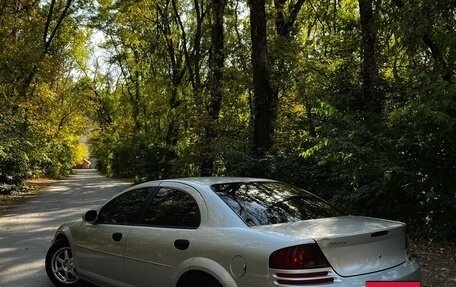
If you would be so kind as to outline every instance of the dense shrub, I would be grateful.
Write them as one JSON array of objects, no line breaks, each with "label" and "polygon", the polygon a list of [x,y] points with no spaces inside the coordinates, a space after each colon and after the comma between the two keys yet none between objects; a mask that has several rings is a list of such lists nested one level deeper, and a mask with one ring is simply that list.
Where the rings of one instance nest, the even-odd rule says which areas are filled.
[{"label": "dense shrub", "polygon": [[135,136],[128,138],[124,138],[118,142],[112,142],[108,145],[100,145],[100,141],[92,141],[97,144],[97,148],[93,150],[93,154],[97,159],[99,169],[109,175],[118,178],[132,179],[136,182],[141,182],[151,180],[171,177],[175,174],[173,168],[173,164],[177,156],[172,150],[164,146],[151,143],[145,138],[140,136]]},{"label": "dense shrub", "polygon": [[17,190],[22,189],[23,185],[23,181],[30,175],[29,160],[26,153],[19,148],[18,146],[14,145],[14,142],[10,142],[0,147],[0,194],[9,194]]},{"label": "dense shrub", "polygon": [[0,194],[9,194],[16,191],[21,191],[25,189],[25,180],[32,177],[62,178],[71,174],[74,161],[74,149],[78,142],[70,141],[53,142],[45,143],[38,141],[33,144],[28,141],[17,141],[11,140],[0,147]]}]

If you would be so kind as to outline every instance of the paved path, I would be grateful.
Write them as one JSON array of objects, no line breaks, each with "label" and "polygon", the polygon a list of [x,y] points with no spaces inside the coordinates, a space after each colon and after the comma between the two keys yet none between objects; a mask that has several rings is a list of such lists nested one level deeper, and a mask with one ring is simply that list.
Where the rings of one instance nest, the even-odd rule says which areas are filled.
[{"label": "paved path", "polygon": [[55,229],[61,224],[67,221],[81,218],[83,212],[99,205],[126,187],[126,183],[106,178],[93,170],[77,170],[77,174],[66,180],[60,181],[48,187],[35,197],[0,216],[0,287],[54,287],[47,277],[44,268],[44,258],[52,240]]}]

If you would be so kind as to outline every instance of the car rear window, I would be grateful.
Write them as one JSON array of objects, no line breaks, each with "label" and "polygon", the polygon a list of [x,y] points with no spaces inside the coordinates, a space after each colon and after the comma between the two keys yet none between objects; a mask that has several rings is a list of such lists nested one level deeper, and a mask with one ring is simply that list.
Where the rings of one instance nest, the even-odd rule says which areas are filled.
[{"label": "car rear window", "polygon": [[219,195],[232,210],[249,226],[268,225],[273,224],[294,222],[302,220],[339,216],[342,214],[325,201],[302,189],[287,184],[276,182],[251,182],[247,183],[235,183],[217,184],[211,186],[212,190]]}]

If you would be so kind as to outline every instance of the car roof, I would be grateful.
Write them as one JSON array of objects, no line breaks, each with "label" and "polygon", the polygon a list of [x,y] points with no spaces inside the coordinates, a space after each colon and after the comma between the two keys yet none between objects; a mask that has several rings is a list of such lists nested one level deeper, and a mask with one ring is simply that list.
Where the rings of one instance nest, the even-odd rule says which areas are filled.
[{"label": "car roof", "polygon": [[216,184],[234,183],[243,182],[243,183],[250,182],[274,182],[274,180],[266,179],[262,178],[240,177],[232,177],[216,176],[214,177],[192,177],[184,178],[170,179],[162,180],[162,182],[170,182],[191,183],[209,187],[210,186]]},{"label": "car roof", "polygon": [[218,184],[236,183],[259,182],[277,182],[274,180],[261,178],[241,177],[232,177],[216,176],[214,177],[190,177],[186,178],[166,179],[150,181],[135,185],[132,186],[124,190],[125,191],[131,190],[133,189],[159,185],[159,184],[168,182],[172,183],[180,183],[192,186],[196,188],[198,187],[209,188],[213,185]]}]

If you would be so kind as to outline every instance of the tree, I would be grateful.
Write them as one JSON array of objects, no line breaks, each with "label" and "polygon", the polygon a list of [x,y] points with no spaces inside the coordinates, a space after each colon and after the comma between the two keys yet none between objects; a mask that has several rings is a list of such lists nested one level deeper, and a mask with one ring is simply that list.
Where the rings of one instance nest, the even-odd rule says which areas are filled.
[{"label": "tree", "polygon": [[382,108],[382,100],[381,96],[377,91],[378,68],[377,67],[377,30],[373,4],[374,6],[374,0],[359,0],[360,21],[361,31],[361,52],[362,66],[361,70],[362,80],[362,97],[361,106],[362,110],[366,112],[368,117],[373,114],[380,115]]},{"label": "tree", "polygon": [[19,189],[27,177],[43,175],[58,177],[69,174],[74,160],[73,152],[78,146],[78,136],[83,130],[86,124],[80,109],[84,109],[86,101],[76,93],[72,72],[77,60],[86,60],[85,45],[89,33],[76,24],[81,20],[77,12],[84,3],[79,2],[55,0],[44,3],[37,1],[3,1],[0,10],[2,24],[0,28],[1,47],[0,56],[0,96],[2,108],[0,116],[0,144],[2,152],[0,159],[0,177],[1,183],[11,182]]},{"label": "tree", "polygon": [[204,138],[205,146],[208,147],[206,152],[203,152],[204,156],[201,167],[201,175],[212,175],[214,172],[214,157],[215,153],[213,149],[214,145],[214,141],[218,138],[217,132],[217,128],[221,107],[223,95],[223,74],[225,57],[224,44],[224,20],[226,0],[213,0],[212,3],[211,51],[210,60],[210,75],[209,79],[210,99],[207,107],[208,119],[204,129]]},{"label": "tree", "polygon": [[251,54],[253,81],[253,101],[252,105],[253,123],[253,130],[252,149],[255,156],[260,158],[267,154],[272,145],[274,126],[274,115],[275,99],[274,92],[271,85],[268,46],[266,23],[267,22],[265,4],[265,0],[250,0],[249,4],[250,10],[250,22],[252,50]]},{"label": "tree", "polygon": [[[303,186],[355,213],[399,219],[425,227],[414,234],[447,237],[456,227],[439,219],[445,210],[454,210],[455,131],[454,74],[455,65],[454,32],[454,0],[421,0],[410,3],[405,1],[341,0],[318,1],[290,0],[263,1],[177,0],[139,1],[100,1],[93,26],[103,31],[107,40],[102,46],[108,59],[102,66],[86,73],[73,87],[92,100],[95,111],[89,113],[98,128],[92,134],[93,148],[103,170],[111,175],[132,178],[137,181],[176,176],[219,175],[265,176],[284,180]],[[1,92],[4,98],[14,98],[9,90],[17,92],[31,66],[5,53],[6,42],[0,42]],[[72,94],[69,90],[53,87],[54,67],[64,56],[51,49],[33,81],[34,96]],[[36,96],[34,104],[28,106],[30,129],[40,135],[39,125],[59,126],[59,120],[68,128],[67,116],[73,118],[72,104],[52,115],[52,122],[36,116],[39,109],[33,107],[40,98]],[[23,117],[24,101],[6,102],[8,113],[2,113],[2,130],[13,130],[24,122],[14,111],[20,105]],[[13,16],[4,22],[13,27],[14,20],[27,28],[28,42],[41,43],[43,39],[33,40],[34,30]],[[0,157],[10,161],[8,146],[0,150]],[[14,61],[14,74],[5,68]],[[57,40],[54,47],[64,49]]]},{"label": "tree", "polygon": [[177,19],[175,15],[169,11],[171,2],[167,1],[163,9],[157,6],[157,8],[161,18],[160,19],[162,24],[158,26],[166,42],[167,51],[169,60],[169,68],[170,74],[169,76],[171,84],[171,95],[169,99],[169,113],[168,126],[165,143],[169,146],[175,146],[179,138],[179,126],[177,114],[179,106],[181,105],[181,100],[179,100],[179,90],[184,78],[186,70],[186,64],[184,59],[185,43],[180,35],[178,39],[175,39],[176,30],[180,31],[180,27],[173,27],[177,25],[175,19]]}]

